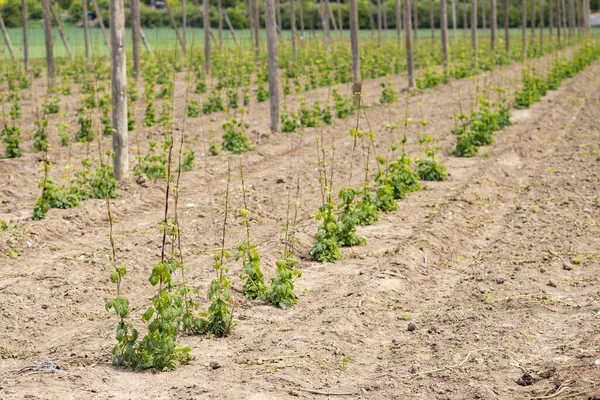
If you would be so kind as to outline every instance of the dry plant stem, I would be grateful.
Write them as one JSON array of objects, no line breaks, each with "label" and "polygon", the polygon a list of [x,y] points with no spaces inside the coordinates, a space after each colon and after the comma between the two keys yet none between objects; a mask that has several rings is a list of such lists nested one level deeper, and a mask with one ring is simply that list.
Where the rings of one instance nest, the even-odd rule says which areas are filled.
[{"label": "dry plant stem", "polygon": [[357,143],[357,134],[359,129],[360,113],[360,109],[361,103],[362,93],[358,93],[356,97],[357,97],[357,104],[356,119],[355,132],[353,140],[353,144],[351,156],[350,170],[349,181],[349,186],[351,185],[353,173],[354,157],[356,147]]},{"label": "dry plant stem", "polygon": [[357,393],[355,392],[327,392],[309,389],[297,388],[291,388],[291,390],[296,390],[305,392],[318,395],[331,396],[349,396],[354,395]]},{"label": "dry plant stem", "polygon": [[[243,201],[243,205],[245,210],[248,210],[246,198],[246,192],[244,176],[243,171],[243,166],[242,157],[240,154],[239,163],[240,175],[242,187]],[[248,219],[245,224],[246,225],[246,229],[247,239],[246,246],[250,247],[250,224]],[[244,265],[246,260],[245,257],[245,253],[243,259],[243,263]]]},{"label": "dry plant stem", "polygon": [[483,348],[470,351],[464,359],[459,363],[430,370],[416,373],[398,376],[398,378],[411,378],[424,375],[428,375],[434,373],[460,367],[464,365],[470,358],[473,354],[486,351],[490,351],[501,352],[507,355],[517,362],[522,370],[527,371],[520,365],[524,363],[516,358],[518,357],[512,352],[504,348]]},{"label": "dry plant stem", "polygon": [[[228,216],[229,204],[229,193],[231,177],[231,159],[229,156],[227,164],[227,179],[226,188],[225,205],[223,223],[221,242],[220,264],[223,264],[225,244],[226,238],[226,229]],[[220,282],[223,274],[223,270],[221,268],[218,273],[218,278]]]},{"label": "dry plant stem", "polygon": [[[116,248],[114,240],[113,229],[114,218],[113,217],[110,206],[110,196],[107,195],[105,200],[106,200],[107,213],[109,222],[109,239],[111,247],[112,252],[111,253],[111,262],[114,270],[117,271],[116,256]],[[121,274],[118,274],[117,287],[117,296],[121,295],[120,294]]]}]

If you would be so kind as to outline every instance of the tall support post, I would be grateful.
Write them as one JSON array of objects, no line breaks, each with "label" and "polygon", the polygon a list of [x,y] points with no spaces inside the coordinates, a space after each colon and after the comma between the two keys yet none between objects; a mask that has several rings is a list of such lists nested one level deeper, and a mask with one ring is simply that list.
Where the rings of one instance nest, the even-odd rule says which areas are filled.
[{"label": "tall support post", "polygon": [[556,20],[557,26],[556,24],[557,30],[557,42],[560,47],[561,41],[561,32],[562,22],[561,24],[562,19],[561,14],[562,16],[561,7],[561,1],[557,0],[556,9],[556,14],[557,22]]},{"label": "tall support post", "polygon": [[434,45],[435,41],[435,26],[434,7],[434,0],[430,0],[430,24],[431,38],[432,46]]},{"label": "tall support post", "polygon": [[415,46],[416,46],[418,39],[418,26],[419,28],[418,19],[418,7],[417,0],[414,0],[414,6],[413,25],[413,30],[414,42]]},{"label": "tall support post", "polygon": [[351,44],[352,61],[353,83],[352,91],[355,97],[355,104],[358,105],[360,100],[360,94],[362,90],[362,80],[360,68],[359,41],[358,16],[358,11],[357,0],[349,0],[349,12]]},{"label": "tall support post", "polygon": [[570,0],[568,1],[569,7],[568,13],[569,27],[569,34],[571,38],[574,36],[575,28],[575,17],[574,0]]},{"label": "tall support post", "polygon": [[126,95],[127,87],[126,64],[125,33],[125,13],[123,0],[110,0],[110,10],[111,60],[111,78],[112,108],[112,120],[113,132],[112,137],[114,157],[113,160],[114,174],[116,181],[122,181],[127,177],[129,168],[128,149],[127,97]]},{"label": "tall support post", "polygon": [[463,0],[462,6],[463,10],[463,35],[466,39],[468,33],[469,27],[468,15],[467,8],[468,5],[467,0]]},{"label": "tall support post", "polygon": [[44,29],[46,56],[47,71],[48,89],[54,88],[55,70],[53,52],[52,32],[51,25],[50,0],[42,0],[42,10]]},{"label": "tall support post", "polygon": [[544,35],[545,22],[544,13],[544,1],[546,0],[539,0],[539,12],[540,20],[539,25],[540,29],[540,36],[539,34],[540,40],[540,49],[544,48],[543,47]]},{"label": "tall support post", "polygon": [[522,41],[522,45],[523,57],[526,58],[527,56],[527,41],[526,37],[527,33],[527,5],[526,0],[521,0],[522,9],[521,18]]},{"label": "tall support post", "polygon": [[255,49],[256,57],[258,58],[260,54],[260,26],[259,9],[259,5],[258,0],[251,0],[253,4],[254,10],[254,31]]},{"label": "tall support post", "polygon": [[83,12],[83,16],[84,38],[85,54],[86,62],[90,63],[89,62],[90,58],[89,37],[89,26],[88,11],[88,7],[87,0],[82,0]]},{"label": "tall support post", "polygon": [[441,34],[442,56],[444,68],[448,68],[448,34],[447,11],[447,3],[446,5],[447,0],[440,0],[440,14]]},{"label": "tall support post", "polygon": [[290,0],[290,12],[291,34],[291,38],[293,54],[294,59],[298,58],[297,57],[297,34],[296,19],[295,4],[295,0]]},{"label": "tall support post", "polygon": [[210,29],[209,0],[204,0],[203,7],[203,14],[204,36],[204,45],[205,65],[204,70],[206,75],[210,74],[210,60],[211,56]]},{"label": "tall support post", "polygon": [[108,48],[110,49],[110,43],[103,20],[101,12],[96,0],[92,0],[92,3],[98,19],[105,42]]},{"label": "tall support post", "polygon": [[73,54],[70,45],[62,27],[60,20],[57,15],[51,2],[49,3],[50,7],[50,10],[53,18],[58,28],[59,34],[69,57],[69,58],[73,59]]},{"label": "tall support post", "polygon": [[343,35],[344,23],[343,25],[342,13],[341,0],[337,0],[337,10],[338,24],[339,32],[338,30],[339,38],[342,39]]},{"label": "tall support post", "polygon": [[402,20],[401,15],[401,9],[400,0],[395,0],[395,13],[396,27],[397,39],[399,47],[401,47]]},{"label": "tall support post", "polygon": [[494,51],[495,49],[497,34],[497,7],[496,0],[491,0],[491,14],[490,18],[491,38],[491,50]]},{"label": "tall support post", "polygon": [[182,36],[183,42],[184,54],[186,53],[187,47],[187,0],[181,0],[182,4]]},{"label": "tall support post", "polygon": [[477,4],[477,0],[472,0],[472,13],[471,36],[471,40],[473,52],[473,66],[476,70],[478,64],[477,57]]},{"label": "tall support post", "polygon": [[141,77],[140,46],[141,29],[140,12],[140,0],[131,0],[131,29],[133,52],[132,50],[133,58],[133,66],[135,79],[137,80]]},{"label": "tall support post", "polygon": [[21,0],[22,23],[23,29],[23,56],[24,69],[27,73],[29,69],[29,59],[28,36],[28,16],[26,0]]},{"label": "tall support post", "polygon": [[329,0],[324,0],[322,10],[322,24],[324,40],[325,45],[327,54],[329,54],[330,44],[330,28],[329,23],[330,13]]},{"label": "tall support post", "polygon": [[3,36],[10,55],[13,60],[15,60],[16,59],[13,47],[7,30],[3,19],[1,13],[0,15],[0,30],[2,30]]},{"label": "tall support post", "polygon": [[535,41],[536,21],[536,0],[531,0],[531,27],[530,25],[531,33],[531,39],[532,45],[535,45]]},{"label": "tall support post", "polygon": [[485,6],[486,4],[486,2],[485,1],[481,1],[481,9],[482,29],[485,30],[487,29],[486,8]]},{"label": "tall support post", "polygon": [[378,42],[379,46],[383,45],[382,44],[382,15],[381,4],[381,0],[377,0],[377,22]]},{"label": "tall support post", "polygon": [[410,0],[404,0],[404,26],[405,30],[406,50],[407,63],[408,83],[408,89],[411,90],[416,87],[416,83],[414,67],[413,48],[412,36],[411,15],[411,7]]},{"label": "tall support post", "polygon": [[549,9],[549,34],[551,46],[555,45],[554,44],[553,32],[554,28],[554,0],[550,0],[548,1]]},{"label": "tall support post", "polygon": [[165,5],[168,13],[171,24],[172,25],[179,43],[182,48],[184,58],[185,57],[187,53],[184,41],[182,37],[176,21],[171,9],[168,3],[168,1],[165,1]]},{"label": "tall support post", "polygon": [[456,42],[458,40],[457,21],[456,7],[456,3],[455,0],[451,0],[452,14],[453,33],[454,39]]},{"label": "tall support post", "polygon": [[304,15],[304,0],[300,0],[299,3],[300,24],[301,38],[304,39],[305,35]]},{"label": "tall support post", "polygon": [[508,54],[510,50],[510,35],[509,28],[510,30],[509,23],[509,15],[508,11],[509,9],[508,4],[508,0],[503,0],[504,20],[505,51]]},{"label": "tall support post", "polygon": [[274,0],[265,0],[265,18],[267,42],[268,71],[269,89],[270,128],[272,132],[276,132],[280,131],[279,88],[277,53],[276,22],[276,18]]},{"label": "tall support post", "polygon": [[[218,35],[219,47],[223,47],[223,13],[222,0],[217,0],[217,4],[218,24]],[[258,17],[258,12],[256,15],[257,19]]]}]

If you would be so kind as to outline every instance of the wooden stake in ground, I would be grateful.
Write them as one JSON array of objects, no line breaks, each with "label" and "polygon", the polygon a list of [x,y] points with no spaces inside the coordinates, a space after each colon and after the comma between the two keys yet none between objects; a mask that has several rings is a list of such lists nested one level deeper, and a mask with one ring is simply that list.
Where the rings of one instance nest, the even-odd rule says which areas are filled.
[{"label": "wooden stake in ground", "polygon": [[22,16],[23,38],[23,52],[24,69],[27,73],[29,69],[29,62],[28,39],[28,14],[27,9],[26,0],[22,0],[21,4],[22,6]]},{"label": "wooden stake in ground", "polygon": [[473,52],[473,66],[476,70],[477,66],[477,0],[472,0],[472,13],[471,36],[471,40]]},{"label": "wooden stake in ground", "polygon": [[204,70],[206,75],[210,74],[210,62],[211,54],[210,31],[210,23],[209,4],[209,0],[205,0],[203,5],[204,9],[203,15],[204,35],[204,45],[205,65]]},{"label": "wooden stake in ground", "polygon": [[98,19],[106,45],[110,50],[110,42],[105,27],[100,9],[96,1],[97,0],[92,0],[92,3]]},{"label": "wooden stake in ground", "polygon": [[377,0],[377,23],[378,39],[378,43],[380,47],[382,44],[382,17],[381,4],[381,0]]},{"label": "wooden stake in ground", "polygon": [[324,41],[326,49],[327,54],[329,54],[330,37],[329,20],[330,13],[329,0],[324,0],[322,8],[322,25]]},{"label": "wooden stake in ground", "polygon": [[414,42],[415,46],[417,45],[418,37],[418,7],[417,0],[414,0],[414,6],[413,25],[413,30]]},{"label": "wooden stake in ground", "polygon": [[486,2],[482,0],[481,4],[482,22],[482,29],[485,30],[487,29],[486,12],[485,13],[486,8],[485,6]]},{"label": "wooden stake in ground", "polygon": [[52,34],[51,23],[50,0],[42,0],[42,11],[44,27],[45,44],[46,52],[47,75],[48,83],[48,89],[54,88],[55,70],[53,52]]},{"label": "wooden stake in ground", "polygon": [[[254,10],[253,14],[254,16],[254,31],[255,49],[256,57],[258,58],[260,54],[260,28],[259,7],[258,0],[251,0],[253,4]],[[208,11],[208,8],[204,9]],[[204,0],[207,1],[209,0]]]},{"label": "wooden stake in ground", "polygon": [[[223,26],[222,24],[223,20],[223,13],[222,0],[218,0],[217,4],[218,24],[218,35],[219,47],[222,47],[223,43],[223,34],[222,36]],[[256,15],[259,16],[258,12]]]},{"label": "wooden stake in ground", "polygon": [[235,43],[239,48],[240,45],[236,33],[230,20],[228,16],[227,12],[224,12],[224,18],[227,24],[233,39]]},{"label": "wooden stake in ground", "polygon": [[525,0],[521,0],[522,8],[521,22],[522,36],[522,45],[523,57],[526,58],[527,54],[526,49],[527,45],[526,40],[527,42],[526,36],[527,32],[527,4]]},{"label": "wooden stake in ground", "polygon": [[452,14],[452,18],[453,30],[454,40],[456,41],[458,37],[457,25],[457,21],[456,8],[455,0],[451,0]]},{"label": "wooden stake in ground", "polygon": [[[556,19],[557,26],[556,24],[557,32],[557,40],[559,47],[561,43],[561,26],[562,28],[561,19],[561,1],[557,0],[556,9],[556,15],[557,21]],[[553,1],[555,0],[550,0]]]},{"label": "wooden stake in ground", "polygon": [[468,33],[469,25],[467,10],[467,0],[463,0],[462,6],[463,10],[463,35],[466,39]]},{"label": "wooden stake in ground", "polygon": [[[183,48],[187,50],[187,0],[182,0],[182,30]],[[186,53],[184,49],[184,54]]]},{"label": "wooden stake in ground", "polygon": [[138,80],[140,76],[141,65],[140,58],[140,35],[141,37],[140,5],[139,0],[131,0],[130,6],[131,8],[131,29],[133,52],[133,66],[135,79]]},{"label": "wooden stake in ground", "polygon": [[275,17],[275,11],[274,0],[265,0],[265,18],[267,41],[268,69],[269,93],[270,127],[272,132],[276,132],[280,131],[279,89],[278,65],[277,52],[276,24]]},{"label": "wooden stake in ground", "polygon": [[50,10],[53,18],[58,28],[59,34],[62,40],[64,46],[66,50],[69,57],[69,58],[73,59],[73,54],[71,49],[67,38],[64,33],[61,22],[57,15],[51,2],[49,3],[50,7]]},{"label": "wooden stake in ground", "polygon": [[440,11],[441,33],[442,56],[444,68],[448,68],[448,38],[447,15],[447,7],[446,0],[440,0]]},{"label": "wooden stake in ground", "polygon": [[[88,15],[87,0],[82,0],[83,12],[83,16],[84,38],[85,54],[86,62],[90,63],[89,62],[90,57],[89,40],[89,24]],[[134,1],[136,0],[131,0]]]},{"label": "wooden stake in ground", "polygon": [[491,0],[491,14],[490,18],[491,38],[491,50],[494,51],[495,49],[496,40],[497,34],[497,7],[496,0]]},{"label": "wooden stake in ground", "polygon": [[355,96],[355,104],[359,104],[360,93],[362,90],[362,80],[360,68],[359,41],[359,34],[358,11],[357,0],[349,0],[349,12],[351,44],[352,60],[353,82],[353,87],[352,89]]},{"label": "wooden stake in ground", "polygon": [[540,18],[540,24],[539,22],[540,30],[540,49],[542,49],[543,48],[544,34],[545,23],[544,18],[544,0],[540,0],[539,10]]},{"label": "wooden stake in ground", "polygon": [[300,22],[301,38],[304,39],[305,35],[304,15],[304,0],[300,0],[299,3]]},{"label": "wooden stake in ground", "polygon": [[416,80],[414,74],[415,73],[414,69],[413,46],[412,38],[411,13],[411,7],[410,0],[404,0],[404,26],[405,30],[406,50],[407,63],[408,81],[408,89],[411,90],[416,87]]},{"label": "wooden stake in ground", "polygon": [[401,40],[402,24],[400,0],[395,0],[395,11],[396,29],[398,44],[400,48],[401,46]]},{"label": "wooden stake in ground", "polygon": [[569,34],[571,38],[574,36],[575,28],[575,15],[574,4],[574,0],[569,0],[568,3],[569,8],[568,12],[569,30]]},{"label": "wooden stake in ground", "polygon": [[505,47],[505,50],[507,54],[509,53],[510,49],[510,41],[509,36],[510,38],[509,25],[508,3],[508,0],[503,0],[504,22]]},{"label": "wooden stake in ground", "polygon": [[337,10],[339,34],[339,38],[342,39],[343,35],[343,31],[344,27],[342,17],[342,13],[341,0],[337,0]]},{"label": "wooden stake in ground", "polygon": [[152,50],[147,40],[147,38],[145,34],[143,29],[140,26],[140,35],[143,43],[148,53],[152,54]]},{"label": "wooden stake in ground", "polygon": [[530,25],[531,31],[531,41],[532,45],[535,45],[535,40],[536,20],[536,0],[531,0],[531,14],[531,27]]},{"label": "wooden stake in ground", "polygon": [[434,0],[430,0],[430,24],[431,38],[432,46],[434,45],[435,41],[435,26],[434,7]]},{"label": "wooden stake in ground", "polygon": [[549,0],[549,34],[551,46],[553,46],[554,42],[553,38],[554,22],[554,0]]},{"label": "wooden stake in ground", "polygon": [[16,59],[12,45],[9,34],[8,33],[3,19],[1,13],[0,16],[0,28],[2,31],[4,39],[10,55],[13,60],[15,60]]},{"label": "wooden stake in ground", "polygon": [[182,37],[175,19],[171,9],[168,3],[168,1],[165,1],[165,5],[168,13],[171,24],[172,25],[179,43],[181,45],[184,57],[186,56],[186,50],[185,43]]},{"label": "wooden stake in ground", "polygon": [[294,0],[290,0],[290,12],[291,34],[291,39],[294,59],[298,58],[297,57],[297,34],[296,19],[295,6],[295,2]]},{"label": "wooden stake in ground", "polygon": [[126,93],[127,87],[126,64],[125,31],[125,13],[123,0],[111,0],[110,2],[111,66],[111,84],[112,104],[113,150],[114,154],[113,163],[115,180],[122,181],[127,177],[129,164],[128,161],[128,135],[127,112],[127,100]]}]

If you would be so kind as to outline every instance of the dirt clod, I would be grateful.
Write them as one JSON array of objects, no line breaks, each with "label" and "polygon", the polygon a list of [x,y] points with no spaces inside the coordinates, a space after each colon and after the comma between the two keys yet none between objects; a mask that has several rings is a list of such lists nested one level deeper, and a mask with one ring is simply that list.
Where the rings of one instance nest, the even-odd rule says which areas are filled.
[{"label": "dirt clod", "polygon": [[528,386],[533,384],[534,383],[534,379],[530,374],[526,373],[521,376],[521,377],[517,379],[516,383],[521,386]]},{"label": "dirt clod", "polygon": [[412,322],[410,322],[407,327],[407,330],[411,332],[416,330],[417,328],[416,324]]},{"label": "dirt clod", "polygon": [[219,363],[215,361],[211,361],[209,365],[211,369],[215,370],[218,369],[222,368],[222,365]]}]

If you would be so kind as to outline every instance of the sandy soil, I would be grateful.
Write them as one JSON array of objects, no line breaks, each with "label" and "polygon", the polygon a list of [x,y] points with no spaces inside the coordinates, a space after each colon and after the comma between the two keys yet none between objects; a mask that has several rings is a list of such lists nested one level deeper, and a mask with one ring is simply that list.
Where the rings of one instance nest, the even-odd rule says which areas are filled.
[{"label": "sandy soil", "polygon": [[[344,250],[342,260],[332,264],[312,263],[305,258],[318,224],[309,215],[319,207],[315,138],[322,129],[308,129],[303,135],[267,134],[267,103],[251,106],[247,118],[256,150],[244,155],[246,182],[250,188],[249,207],[256,220],[252,233],[262,255],[265,276],[272,277],[281,248],[279,239],[289,192],[294,191],[297,177],[301,185],[297,251],[303,276],[297,281],[298,305],[285,312],[258,301],[244,301],[239,291],[233,291],[240,304],[235,332],[224,340],[184,335],[180,342],[192,346],[193,361],[171,373],[133,372],[110,365],[116,318],[104,310],[104,302],[115,294],[104,267],[108,262],[108,225],[103,201],[89,200],[72,210],[51,210],[47,221],[27,221],[38,195],[38,154],[26,152],[20,160],[0,160],[1,176],[9,178],[0,182],[0,218],[18,223],[19,230],[0,236],[0,398],[61,399],[249,399],[330,398],[383,399],[473,399],[560,398],[570,394],[577,398],[600,398],[600,327],[598,279],[600,264],[600,62],[595,63],[530,109],[512,113],[518,123],[495,134],[496,143],[471,160],[449,156],[455,138],[449,132],[459,105],[469,111],[476,91],[486,83],[515,87],[520,78],[518,65],[472,80],[456,81],[410,98],[409,117],[419,120],[421,100],[428,133],[434,138],[450,175],[448,181],[424,184],[424,189],[400,201],[398,211],[382,215],[377,225],[358,229],[368,245]],[[224,114],[186,121],[189,144],[196,150],[198,167],[182,176],[180,211],[184,232],[184,254],[191,270],[187,280],[205,294],[211,277],[211,255],[219,244],[220,212],[223,208],[227,155],[204,157],[206,139],[220,132]],[[132,179],[122,187],[122,197],[114,202],[119,259],[129,266],[122,290],[136,309],[131,320],[140,326],[137,317],[154,292],[146,279],[160,252],[160,237],[156,227],[162,216],[163,182],[148,182],[142,187]],[[352,117],[322,128],[327,146],[335,139],[335,186],[360,185],[363,154],[357,152],[352,179],[349,173],[352,142],[347,132],[356,122]],[[361,126],[377,133],[380,153],[388,153],[390,137],[383,127],[404,117],[404,98],[394,110],[377,104],[382,80],[365,82],[365,103],[374,104],[361,119]],[[57,178],[69,159],[68,152],[55,144],[50,154]],[[14,372],[39,363],[45,355],[64,372]],[[237,217],[228,226],[227,247],[235,247],[244,236]],[[34,99],[25,102],[23,131],[32,131]],[[408,149],[413,156],[422,154],[417,142],[420,131],[412,124]],[[241,207],[240,181],[234,173],[232,200],[234,210]],[[241,287],[239,263],[232,263],[233,286]],[[307,100],[327,98],[328,89],[308,93]],[[78,163],[86,149],[77,144],[70,158]],[[23,249],[17,261],[3,254],[7,248]],[[146,137],[161,138],[158,128],[143,132]],[[77,106],[62,98],[62,103],[72,114]],[[299,96],[287,98],[288,107],[297,107]],[[394,86],[399,89],[404,77],[393,77]],[[208,307],[207,299],[200,297],[201,307]]]}]

